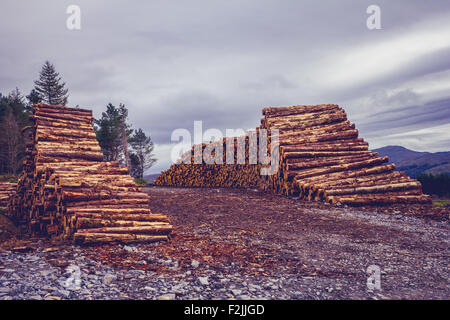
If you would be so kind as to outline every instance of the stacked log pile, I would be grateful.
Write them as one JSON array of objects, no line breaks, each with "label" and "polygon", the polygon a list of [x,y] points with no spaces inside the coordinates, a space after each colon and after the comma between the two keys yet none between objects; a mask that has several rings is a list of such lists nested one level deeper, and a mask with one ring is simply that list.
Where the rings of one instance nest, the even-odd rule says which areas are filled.
[{"label": "stacked log pile", "polygon": [[28,226],[28,230],[32,233],[43,235],[60,236],[83,244],[119,241],[127,243],[165,240],[173,228],[166,216],[150,213],[148,197],[128,174],[128,169],[120,167],[118,162],[103,162],[103,156],[92,126],[92,111],[74,108],[38,104],[33,107],[32,119],[35,124],[27,131],[30,136],[31,142],[27,144],[27,153],[23,171],[18,181],[17,192],[9,202],[9,215],[16,220]]},{"label": "stacked log pile", "polygon": [[420,182],[408,177],[402,172],[394,172],[395,164],[387,164],[389,157],[379,157],[377,153],[371,152],[366,141],[358,137],[358,132],[353,124],[348,121],[345,111],[338,106],[329,104],[313,106],[297,106],[277,108],[263,108],[264,117],[261,121],[261,127],[270,130],[277,129],[279,133],[280,168],[276,174],[267,178],[266,189],[289,195],[297,195],[301,198],[336,203],[360,205],[367,204],[408,203],[425,203],[430,202],[430,197],[422,194]]},{"label": "stacked log pile", "polygon": [[4,182],[0,182],[0,209],[6,211],[8,204],[9,200],[14,193],[16,189],[17,184],[15,183]]},{"label": "stacked log pile", "polygon": [[[159,177],[155,180],[154,184],[159,185],[182,187],[227,187],[231,188],[252,187],[258,187],[260,180],[258,161],[258,151],[249,148],[249,133],[242,137],[237,137],[225,138],[219,141],[207,143],[193,146],[191,150],[187,152],[174,164],[167,170],[163,171]],[[215,161],[216,152],[222,151],[222,161]],[[258,144],[257,134],[255,136],[255,144]],[[194,152],[197,147],[201,152]]]},{"label": "stacked log pile", "polygon": [[297,106],[263,109],[263,117],[259,129],[266,129],[270,135],[278,135],[278,145],[270,144],[270,138],[267,142],[270,149],[279,147],[279,166],[269,176],[260,176],[260,166],[248,162],[244,165],[215,164],[211,165],[182,164],[185,156],[157,179],[155,184],[192,187],[258,187],[264,190],[287,195],[298,196],[303,199],[355,205],[401,203],[430,203],[430,197],[422,194],[421,183],[408,177],[402,172],[395,172],[395,164],[388,164],[388,159],[368,150],[368,143],[359,137],[355,125],[349,122],[345,111],[336,104],[324,104],[326,105]]}]

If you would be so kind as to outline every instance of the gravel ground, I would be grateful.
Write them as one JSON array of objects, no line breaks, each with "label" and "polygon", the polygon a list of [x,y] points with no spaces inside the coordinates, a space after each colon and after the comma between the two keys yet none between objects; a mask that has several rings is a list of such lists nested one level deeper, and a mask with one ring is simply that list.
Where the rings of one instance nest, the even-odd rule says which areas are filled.
[{"label": "gravel ground", "polygon": [[[448,209],[438,209],[427,206],[401,206],[374,208],[352,208],[307,202],[250,190],[168,188],[152,187],[147,189],[151,199],[151,208],[154,213],[165,213],[172,219],[175,229],[168,243],[82,247],[34,239],[5,242],[0,250],[0,299],[48,299],[52,300],[69,299],[291,299],[449,299],[448,263],[449,259]],[[380,267],[380,289],[367,287],[367,269],[371,264]]]}]

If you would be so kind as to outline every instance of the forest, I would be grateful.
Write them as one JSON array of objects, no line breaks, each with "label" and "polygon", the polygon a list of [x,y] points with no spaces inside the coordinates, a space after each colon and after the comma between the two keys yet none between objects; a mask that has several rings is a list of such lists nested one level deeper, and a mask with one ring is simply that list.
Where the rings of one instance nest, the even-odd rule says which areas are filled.
[{"label": "forest", "polygon": [[417,178],[422,184],[422,188],[424,193],[437,196],[442,198],[446,198],[450,197],[450,175],[443,173],[439,174],[420,174]]}]

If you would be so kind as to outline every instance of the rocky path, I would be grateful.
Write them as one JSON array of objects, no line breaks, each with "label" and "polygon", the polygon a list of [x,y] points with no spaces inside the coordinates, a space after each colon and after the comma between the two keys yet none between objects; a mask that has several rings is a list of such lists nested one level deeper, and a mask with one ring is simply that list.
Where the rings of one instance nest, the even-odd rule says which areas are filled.
[{"label": "rocky path", "polygon": [[[169,243],[126,246],[81,247],[33,240],[26,242],[4,244],[0,250],[0,299],[272,299],[449,299],[449,239],[448,212],[428,207],[408,207],[360,208],[334,207],[322,204],[305,202],[251,190],[187,189],[151,187],[147,190],[151,198],[152,212],[168,214],[176,228]],[[376,272],[367,273],[367,268],[372,265],[380,270],[380,289],[367,287],[367,280],[370,275],[376,276]]]}]

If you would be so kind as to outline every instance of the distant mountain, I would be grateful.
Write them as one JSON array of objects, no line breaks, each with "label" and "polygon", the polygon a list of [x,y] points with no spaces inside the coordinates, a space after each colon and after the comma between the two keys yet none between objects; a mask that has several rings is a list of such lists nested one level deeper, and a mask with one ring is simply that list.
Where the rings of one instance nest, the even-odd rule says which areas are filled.
[{"label": "distant mountain", "polygon": [[372,150],[379,153],[381,157],[387,155],[391,163],[395,163],[398,171],[405,171],[410,177],[415,177],[423,173],[433,173],[431,174],[445,173],[450,174],[450,152],[438,152],[434,153],[426,152],[418,152],[399,146],[388,146]]},{"label": "distant mountain", "polygon": [[145,175],[144,178],[147,182],[151,183],[161,174],[159,173],[157,174],[153,174]]}]

